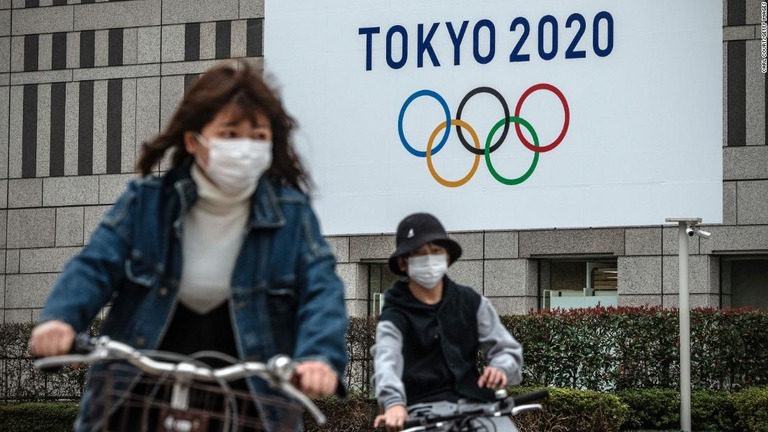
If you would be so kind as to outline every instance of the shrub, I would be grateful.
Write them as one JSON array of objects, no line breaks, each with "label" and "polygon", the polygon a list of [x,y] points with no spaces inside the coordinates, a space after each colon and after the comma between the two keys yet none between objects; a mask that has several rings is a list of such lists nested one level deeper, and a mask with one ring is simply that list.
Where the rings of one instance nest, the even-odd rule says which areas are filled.
[{"label": "shrub", "polygon": [[[676,310],[646,307],[598,308],[547,311],[502,317],[502,321],[524,347],[523,377],[526,385],[587,389],[603,392],[630,389],[679,387],[678,316]],[[694,309],[691,313],[691,377],[693,389],[738,389],[768,384],[768,331],[768,313],[746,309]],[[76,399],[80,395],[84,374],[82,369],[69,370],[60,375],[43,375],[32,369],[26,350],[31,324],[2,324],[0,328],[0,360],[4,360],[3,393],[5,400],[26,401],[68,398]],[[371,396],[370,379],[373,371],[370,349],[374,342],[376,318],[352,318],[347,337],[347,348],[350,360],[348,369],[343,379],[350,390]],[[95,322],[91,331],[97,334],[99,322]]]},{"label": "shrub", "polygon": [[[677,430],[679,426],[679,402],[677,390],[667,389],[627,390],[612,394],[578,390],[552,388],[548,399],[541,401],[544,411],[529,411],[514,418],[521,432],[560,432],[575,431],[614,432],[620,430]],[[692,427],[696,431],[768,432],[768,387],[746,389],[738,392],[722,391],[692,391]],[[44,403],[0,403],[0,423],[4,432],[44,432],[69,430],[77,412],[77,403],[48,402]],[[373,421],[378,412],[376,401],[360,394],[355,394],[344,400],[333,397],[325,398],[315,401],[328,419],[326,426],[318,426],[306,415],[305,428],[306,432],[320,432],[329,431],[348,432],[372,429]],[[529,387],[514,387],[509,389],[510,394],[519,394],[535,390]]]},{"label": "shrub", "polygon": [[346,341],[348,356],[348,366],[345,374],[344,381],[347,387],[350,391],[362,393],[368,395],[371,391],[370,381],[373,373],[373,362],[371,356],[370,350],[374,343],[375,335],[376,317],[358,317],[350,320]]},{"label": "shrub", "polygon": [[[759,431],[768,432],[768,387],[758,387],[735,392],[726,390],[705,390],[691,391],[691,415],[692,429],[696,431],[713,431],[724,432]],[[641,390],[628,390],[617,392],[617,396],[630,407],[630,414],[621,429],[628,430],[648,429],[657,430],[665,430],[678,429],[680,424],[680,408],[679,391],[675,389],[645,389]]]},{"label": "shrub", "polygon": [[692,370],[692,384],[694,388],[708,389],[713,388],[735,389],[768,384],[768,356],[764,356],[768,349],[768,333],[763,330],[768,327],[768,314],[757,310],[741,308],[742,309],[697,309],[691,314]]},{"label": "shrub", "polygon": [[[503,316],[502,321],[524,347],[523,377],[527,386],[556,386],[544,413],[530,413],[520,418],[521,430],[532,424],[533,430],[614,430],[620,423],[625,428],[679,428],[678,311],[646,307],[628,308],[600,308],[546,311],[517,316]],[[694,309],[691,313],[691,336],[692,422],[696,430],[768,431],[768,386],[756,390],[751,387],[768,385],[768,313],[746,309]],[[2,389],[5,401],[34,401],[79,398],[85,369],[65,369],[62,374],[44,375],[33,369],[26,350],[31,324],[0,324],[0,358],[4,366]],[[353,318],[347,336],[350,364],[343,381],[356,396],[343,402],[332,399],[320,401],[331,418],[350,429],[371,427],[377,407],[369,399],[372,368],[370,348],[374,342],[376,318]],[[610,391],[616,391],[620,400],[614,401]],[[91,330],[96,335],[99,326],[97,321]],[[740,390],[732,393],[712,390]],[[582,392],[568,388],[593,391]]]},{"label": "shrub", "polygon": [[768,387],[759,387],[755,388],[749,388],[733,394],[733,399],[736,413],[737,425],[743,430],[754,432],[768,432]]},{"label": "shrub", "polygon": [[66,431],[70,430],[78,411],[78,406],[75,402],[67,403],[62,403],[50,402],[48,403],[10,403],[0,404],[0,423],[4,432],[39,432]]},{"label": "shrub", "polygon": [[354,432],[368,430],[373,430],[373,423],[375,418],[378,413],[378,406],[375,399],[371,399],[359,394],[354,394],[345,399],[340,399],[336,397],[328,397],[314,401],[318,407],[326,416],[328,420],[327,424],[323,426],[318,426],[308,414],[305,414],[305,432],[322,432],[326,431],[343,432]]},{"label": "shrub", "polygon": [[[581,388],[601,391],[648,388],[679,388],[678,310],[656,307],[595,308],[545,311],[516,316],[504,316],[501,320],[524,347],[523,381],[529,385]],[[762,354],[768,351],[768,313],[747,309],[716,310],[712,309],[693,309],[691,313],[691,380],[694,389],[735,389],[768,384],[768,357]]]},{"label": "shrub", "polygon": [[734,393],[727,391],[697,390],[692,392],[691,397],[691,411],[692,429],[698,431],[711,431],[724,432],[735,431],[734,424],[734,419],[736,416],[736,410],[732,396]]},{"label": "shrub", "polygon": [[[540,402],[544,407],[543,411],[528,411],[513,418],[522,432],[540,431],[545,432],[576,431],[599,431],[610,432],[619,431],[630,409],[616,395],[586,390],[581,390],[557,388],[550,388],[550,397]],[[509,393],[516,394],[528,392],[533,388],[512,388]]]},{"label": "shrub", "polygon": [[[629,409],[615,395],[602,393],[569,389],[550,389],[550,397],[540,402],[544,407],[544,411],[530,411],[515,417],[514,420],[521,432],[554,432],[577,431],[611,432],[618,431]],[[305,423],[307,432],[334,431],[351,431],[372,430],[373,421],[379,410],[375,400],[356,394],[344,400],[333,398],[325,398],[317,401],[318,406],[326,415],[329,421],[326,426],[319,427],[310,420]],[[534,388],[520,387],[509,388],[510,394],[519,394],[535,390]]]},{"label": "shrub", "polygon": [[624,429],[675,429],[679,427],[680,423],[679,409],[680,405],[679,396],[679,391],[675,389],[643,389],[641,390],[623,390],[616,393],[621,400],[629,406],[629,413],[623,426]]}]

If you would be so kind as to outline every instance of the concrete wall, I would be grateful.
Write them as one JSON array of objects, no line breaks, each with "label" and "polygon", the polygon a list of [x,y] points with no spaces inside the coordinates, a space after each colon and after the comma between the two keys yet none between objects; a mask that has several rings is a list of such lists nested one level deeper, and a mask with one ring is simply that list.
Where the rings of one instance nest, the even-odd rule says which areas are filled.
[{"label": "concrete wall", "polygon": [[[3,323],[33,320],[63,264],[85,244],[100,218],[131,177],[140,142],[155,134],[170,115],[189,80],[222,58],[247,57],[260,66],[263,59],[264,1],[240,0],[139,0],[117,1],[39,0],[0,0],[0,291]],[[691,305],[696,306],[727,306],[731,292],[721,293],[721,256],[768,254],[768,147],[765,140],[766,102],[765,74],[760,72],[760,2],[756,0],[723,0],[723,96],[724,100],[723,169],[724,225],[706,227],[714,234],[710,240],[691,239]],[[450,270],[451,276],[490,297],[501,313],[522,313],[538,307],[540,290],[549,287],[540,275],[551,258],[588,256],[615,257],[619,272],[619,304],[624,305],[662,305],[668,308],[677,304],[677,232],[673,227],[649,226],[600,229],[462,232],[452,233],[464,248],[464,256]],[[383,263],[394,248],[394,236],[382,235],[333,237],[329,239],[339,260],[339,272],[345,281],[348,309],[355,316],[368,313],[370,263]]]},{"label": "concrete wall", "polygon": [[92,230],[132,176],[140,143],[154,135],[171,114],[189,80],[223,58],[246,57],[261,66],[263,51],[263,2],[248,0],[135,0],[123,1],[23,0],[0,0],[0,273],[1,305],[4,323],[34,319],[55,278],[67,260],[86,243]]}]

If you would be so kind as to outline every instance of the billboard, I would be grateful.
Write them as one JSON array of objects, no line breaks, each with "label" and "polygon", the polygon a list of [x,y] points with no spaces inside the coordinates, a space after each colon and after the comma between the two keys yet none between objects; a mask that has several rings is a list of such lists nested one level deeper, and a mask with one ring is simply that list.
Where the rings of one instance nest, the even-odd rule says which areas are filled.
[{"label": "billboard", "polygon": [[400,219],[411,212],[426,211],[436,214],[450,230],[479,230],[660,225],[669,217],[701,217],[705,223],[722,223],[722,3],[718,0],[634,1],[447,0],[265,1],[265,70],[282,94],[286,107],[300,124],[295,143],[316,185],[314,201],[325,234],[391,233]]}]

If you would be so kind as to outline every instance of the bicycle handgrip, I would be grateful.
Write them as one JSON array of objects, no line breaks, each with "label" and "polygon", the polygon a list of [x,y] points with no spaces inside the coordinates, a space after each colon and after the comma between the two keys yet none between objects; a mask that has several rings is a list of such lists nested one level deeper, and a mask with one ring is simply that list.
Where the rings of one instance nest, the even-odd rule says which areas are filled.
[{"label": "bicycle handgrip", "polygon": [[425,416],[419,416],[409,419],[404,422],[403,429],[415,428],[420,426],[425,428],[424,430],[436,428],[435,427],[437,423],[451,421],[458,419],[480,415],[483,415],[486,411],[482,409],[474,409],[443,415],[439,415],[429,414]]},{"label": "bicycle handgrip", "polygon": [[513,396],[512,399],[515,406],[521,405],[533,402],[538,400],[543,399],[549,396],[549,389],[542,389],[536,391],[519,395]]},{"label": "bicycle handgrip", "polygon": [[42,363],[38,361],[35,365],[42,373],[47,374],[59,373],[63,370],[63,366],[61,365],[49,366],[41,366]]},{"label": "bicycle handgrip", "polygon": [[[75,337],[67,354],[70,355],[86,354],[92,351],[95,346],[96,340],[97,339],[85,333],[80,333]],[[40,358],[34,363],[42,373],[58,373],[63,369],[63,365],[59,364],[56,365],[46,366],[46,362],[44,358]]]},{"label": "bicycle handgrip", "polygon": [[416,418],[414,419],[409,419],[404,422],[403,429],[406,429],[424,425],[427,423],[426,419],[422,418]]},{"label": "bicycle handgrip", "polygon": [[70,354],[86,354],[91,352],[95,347],[97,339],[96,337],[93,337],[86,333],[79,333],[75,338],[73,342],[72,346],[70,350]]}]

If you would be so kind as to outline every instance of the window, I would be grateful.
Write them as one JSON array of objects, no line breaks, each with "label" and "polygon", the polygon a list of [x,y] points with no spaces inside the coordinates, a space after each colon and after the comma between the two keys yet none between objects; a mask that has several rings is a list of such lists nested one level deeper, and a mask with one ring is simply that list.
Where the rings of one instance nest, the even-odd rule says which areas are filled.
[{"label": "window", "polygon": [[387,263],[371,262],[366,264],[368,265],[368,275],[369,299],[368,316],[379,316],[384,300],[384,294],[389,287],[401,277],[391,273]]},{"label": "window", "polygon": [[541,291],[541,309],[595,307],[599,305],[606,306],[617,306],[617,298],[618,276],[617,262],[615,258],[585,259],[564,259],[556,259],[542,260],[540,264],[539,275]]},{"label": "window", "polygon": [[757,308],[768,311],[768,256],[755,256],[753,257],[722,257],[721,262],[721,307],[746,307]]}]

